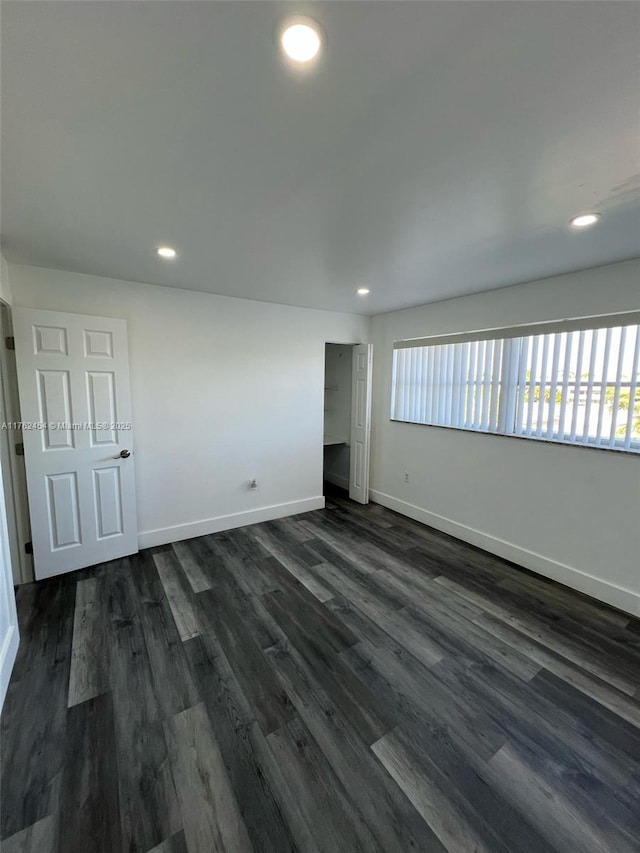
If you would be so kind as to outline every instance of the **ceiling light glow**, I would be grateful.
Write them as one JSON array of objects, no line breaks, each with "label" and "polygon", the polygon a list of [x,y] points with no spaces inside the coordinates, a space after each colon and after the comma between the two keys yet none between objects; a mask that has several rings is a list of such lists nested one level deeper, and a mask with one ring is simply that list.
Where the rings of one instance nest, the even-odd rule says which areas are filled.
[{"label": "ceiling light glow", "polygon": [[357,294],[362,296],[367,295],[370,293],[370,289],[366,287],[362,287],[357,289]]},{"label": "ceiling light glow", "polygon": [[600,219],[600,215],[596,213],[588,213],[573,217],[570,221],[571,226],[578,229],[587,228],[597,223]]},{"label": "ceiling light glow", "polygon": [[315,59],[320,50],[322,42],[319,26],[312,19],[304,18],[296,18],[288,20],[281,32],[280,43],[284,52],[292,61],[302,64],[308,63]]},{"label": "ceiling light glow", "polygon": [[170,247],[166,246],[162,246],[157,248],[157,253],[161,258],[166,259],[174,259],[177,255],[176,250]]}]

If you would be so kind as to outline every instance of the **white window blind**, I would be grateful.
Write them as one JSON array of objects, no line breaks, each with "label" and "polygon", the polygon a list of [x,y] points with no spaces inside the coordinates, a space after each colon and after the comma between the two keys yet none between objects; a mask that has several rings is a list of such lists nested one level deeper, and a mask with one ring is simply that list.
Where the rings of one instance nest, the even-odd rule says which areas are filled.
[{"label": "white window blind", "polygon": [[640,324],[555,331],[546,324],[544,333],[514,337],[512,331],[501,338],[494,335],[486,339],[415,345],[408,341],[398,343],[394,351],[391,418],[395,420],[640,452]]}]

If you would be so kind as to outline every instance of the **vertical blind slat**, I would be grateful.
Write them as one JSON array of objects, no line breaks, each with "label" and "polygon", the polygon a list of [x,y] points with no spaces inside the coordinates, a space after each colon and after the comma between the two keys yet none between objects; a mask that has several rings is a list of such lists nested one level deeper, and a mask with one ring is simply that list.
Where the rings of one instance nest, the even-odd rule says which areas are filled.
[{"label": "vertical blind slat", "polygon": [[[552,438],[554,433],[554,424],[556,404],[557,381],[558,369],[563,334],[554,334],[553,339],[551,377],[548,399],[547,423],[546,438]],[[547,399],[547,396],[545,391],[545,403]]]},{"label": "vertical blind slat", "polygon": [[565,337],[565,348],[563,368],[561,394],[559,419],[558,428],[558,438],[564,441],[565,433],[565,426],[568,403],[568,392],[569,386],[572,354],[574,338],[574,334],[567,334]]},{"label": "vertical blind slat", "polygon": [[617,420],[617,415],[620,398],[620,385],[622,378],[626,338],[626,328],[622,326],[619,337],[618,354],[616,370],[614,396],[612,406],[612,414],[608,446],[614,447],[616,442]]},{"label": "vertical blind slat", "polygon": [[549,345],[549,335],[544,335],[540,375],[540,380],[536,387],[537,399],[538,406],[537,413],[537,417],[536,436],[540,437],[542,433],[544,410],[544,404],[546,392],[546,380]]},{"label": "vertical blind slat", "polygon": [[437,372],[439,361],[438,353],[436,348],[434,348],[431,369],[431,375],[432,379],[430,403],[431,415],[432,422],[437,422],[437,395],[438,391],[437,384]]},{"label": "vertical blind slat", "polygon": [[490,340],[486,342],[483,367],[482,371],[481,384],[482,399],[480,421],[480,428],[485,431],[488,427],[488,418],[490,394],[491,373],[490,369],[492,361],[494,341]]},{"label": "vertical blind slat", "polygon": [[488,428],[491,432],[497,430],[498,422],[498,407],[500,387],[501,371],[502,341],[495,341],[494,346],[492,367],[491,374],[491,386]]},{"label": "vertical blind slat", "polygon": [[582,368],[585,345],[585,331],[580,331],[578,341],[578,350],[576,358],[574,393],[574,398],[572,412],[570,440],[573,443],[576,439],[580,406],[580,399],[582,383]]},{"label": "vertical blind slat", "polygon": [[517,385],[515,428],[516,432],[520,433],[524,431],[524,426],[526,387],[526,374],[528,362],[530,337],[520,339],[520,346],[519,367]]},{"label": "vertical blind slat", "polygon": [[477,350],[477,342],[471,342],[469,346],[469,364],[467,378],[466,400],[465,409],[465,428],[471,428],[473,421],[473,397],[472,390],[475,373]]},{"label": "vertical blind slat", "polygon": [[606,398],[608,368],[610,355],[612,330],[607,328],[605,338],[605,348],[603,357],[598,410],[596,437],[596,442],[599,446],[602,441],[602,431],[604,410]]},{"label": "vertical blind slat", "polygon": [[535,401],[536,383],[538,356],[540,340],[540,336],[533,336],[531,359],[529,365],[529,379],[527,385],[528,404],[527,411],[527,421],[525,434],[531,437],[533,426],[533,416]]},{"label": "vertical blind slat", "polygon": [[635,405],[636,393],[638,385],[640,362],[640,324],[635,331],[635,342],[631,375],[630,389],[627,419],[624,441],[624,448],[629,449],[630,447],[634,420],[639,417],[635,410]]},{"label": "vertical blind slat", "polygon": [[586,397],[584,425],[582,438],[582,442],[586,444],[589,438],[591,404],[593,393],[594,375],[599,338],[599,330],[593,330],[590,345],[591,347],[589,361],[589,366]]}]

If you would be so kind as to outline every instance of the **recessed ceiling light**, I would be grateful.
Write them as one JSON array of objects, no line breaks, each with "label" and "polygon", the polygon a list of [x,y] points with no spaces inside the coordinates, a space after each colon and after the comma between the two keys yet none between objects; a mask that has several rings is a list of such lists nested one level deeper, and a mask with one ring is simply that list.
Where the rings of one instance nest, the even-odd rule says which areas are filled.
[{"label": "recessed ceiling light", "polygon": [[578,229],[587,228],[597,223],[600,219],[600,215],[596,213],[588,213],[573,217],[570,221],[571,226]]},{"label": "recessed ceiling light", "polygon": [[166,259],[174,259],[177,255],[176,250],[170,247],[166,246],[162,246],[157,248],[157,253],[161,258]]},{"label": "recessed ceiling light", "polygon": [[321,31],[318,24],[311,18],[297,17],[288,19],[283,26],[280,33],[280,44],[287,57],[296,63],[305,64],[310,62],[318,56],[322,43]]},{"label": "recessed ceiling light", "polygon": [[357,293],[357,294],[362,296],[367,295],[370,293],[370,289],[365,287],[358,288]]}]

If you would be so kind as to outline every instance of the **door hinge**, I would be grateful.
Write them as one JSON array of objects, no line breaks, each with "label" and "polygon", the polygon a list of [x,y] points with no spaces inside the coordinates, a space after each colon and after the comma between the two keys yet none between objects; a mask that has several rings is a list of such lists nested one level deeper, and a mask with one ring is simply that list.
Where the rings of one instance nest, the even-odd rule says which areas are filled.
[{"label": "door hinge", "polygon": [[30,555],[34,554],[33,553],[33,546],[31,540],[30,542],[26,542],[24,546],[25,554]]},{"label": "door hinge", "polygon": [[5,339],[5,344],[7,349],[10,350],[15,350],[15,337],[13,336],[6,336]]},{"label": "door hinge", "polygon": [[15,451],[16,455],[20,456],[24,456],[25,454],[24,442],[17,442],[15,445]]}]

